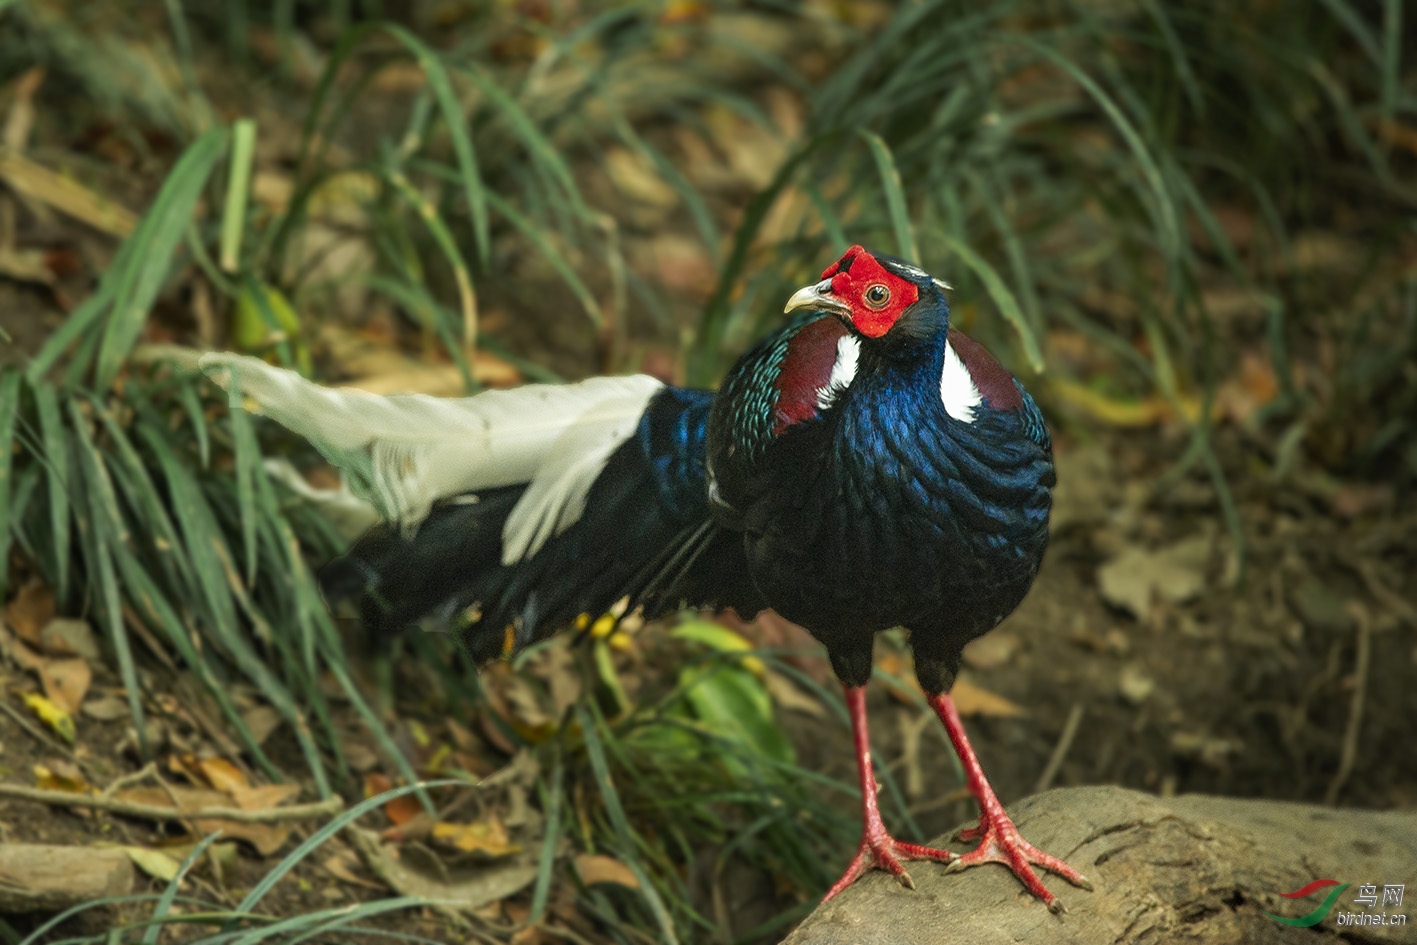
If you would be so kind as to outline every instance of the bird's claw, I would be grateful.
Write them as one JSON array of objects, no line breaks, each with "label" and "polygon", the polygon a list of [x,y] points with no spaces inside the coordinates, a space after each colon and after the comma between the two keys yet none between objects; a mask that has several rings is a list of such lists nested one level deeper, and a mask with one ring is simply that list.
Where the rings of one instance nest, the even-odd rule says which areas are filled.
[{"label": "bird's claw", "polygon": [[882,837],[864,837],[857,854],[842,876],[825,895],[821,902],[825,903],[849,886],[870,869],[880,869],[892,874],[902,886],[912,890],[916,888],[913,880],[900,860],[932,860],[949,864],[957,855],[950,852],[920,845],[897,841],[887,835]]},{"label": "bird's claw", "polygon": [[945,872],[952,873],[985,863],[997,863],[1007,866],[1031,893],[1044,902],[1051,913],[1058,914],[1067,912],[1061,901],[1045,887],[1033,867],[1037,866],[1060,876],[1075,886],[1091,891],[1093,886],[1084,876],[1060,859],[1039,850],[1022,838],[1007,815],[1001,815],[997,821],[981,817],[980,825],[960,831],[961,839],[982,839],[975,851],[955,857],[946,867]]},{"label": "bird's claw", "polygon": [[962,827],[956,831],[955,837],[958,841],[965,842],[982,838],[985,832],[985,828],[981,825],[972,827]]}]

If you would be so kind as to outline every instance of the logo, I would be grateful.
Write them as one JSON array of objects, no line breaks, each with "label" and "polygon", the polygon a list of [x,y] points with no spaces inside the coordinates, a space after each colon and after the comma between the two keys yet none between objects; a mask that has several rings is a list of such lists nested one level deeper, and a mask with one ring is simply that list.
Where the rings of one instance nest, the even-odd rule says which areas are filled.
[{"label": "logo", "polygon": [[[1361,884],[1353,901],[1354,906],[1363,907],[1361,912],[1349,910],[1338,912],[1334,919],[1338,926],[1406,926],[1408,916],[1402,913],[1372,911],[1380,907],[1401,907],[1405,888],[1404,884],[1388,884],[1379,889],[1376,884]],[[1296,917],[1281,916],[1266,912],[1266,916],[1279,923],[1293,927],[1312,927],[1325,920],[1333,911],[1341,894],[1350,887],[1349,883],[1339,884],[1335,879],[1316,879],[1299,889],[1279,895],[1291,899],[1303,899],[1329,887],[1333,887],[1318,906],[1305,915]]]},{"label": "logo", "polygon": [[1324,888],[1336,886],[1314,910],[1300,917],[1284,917],[1265,912],[1268,917],[1282,924],[1295,927],[1310,927],[1319,923],[1332,911],[1339,897],[1350,884],[1339,884],[1334,879],[1317,879],[1297,890],[1279,894],[1285,898],[1294,899],[1305,898]]}]

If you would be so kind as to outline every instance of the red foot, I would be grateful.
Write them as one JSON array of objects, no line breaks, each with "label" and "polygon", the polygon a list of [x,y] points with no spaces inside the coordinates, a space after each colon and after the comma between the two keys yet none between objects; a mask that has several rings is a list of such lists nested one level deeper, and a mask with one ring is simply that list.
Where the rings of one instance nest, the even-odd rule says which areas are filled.
[{"label": "red foot", "polygon": [[946,863],[956,859],[957,855],[952,852],[894,840],[882,830],[879,837],[863,836],[858,852],[840,879],[836,882],[822,899],[823,904],[851,885],[867,871],[871,869],[885,870],[895,876],[903,887],[915,889],[914,882],[900,860],[932,860]]},{"label": "red foot", "polygon": [[959,832],[961,840],[981,839],[979,847],[970,853],[955,857],[945,871],[954,872],[984,863],[999,863],[1008,867],[1031,893],[1041,899],[1052,913],[1066,912],[1063,905],[1043,884],[1033,867],[1037,866],[1057,874],[1076,886],[1089,890],[1093,887],[1080,873],[1059,859],[1037,849],[1022,838],[988,783],[964,731],[962,723],[950,697],[944,694],[927,697],[944,725],[962,763],[969,789],[979,803],[981,811],[979,825]]},{"label": "red foot", "polygon": [[1062,903],[1045,887],[1032,867],[1036,866],[1059,875],[1074,885],[1091,891],[1092,886],[1080,873],[1061,860],[1037,849],[1021,837],[1011,819],[1000,810],[993,816],[981,815],[980,826],[960,831],[959,836],[962,840],[982,839],[979,847],[969,853],[953,858],[944,872],[954,872],[985,863],[997,863],[1007,866],[1031,893],[1043,901],[1050,911],[1057,913],[1066,912]]},{"label": "red foot", "polygon": [[914,889],[913,881],[900,860],[932,860],[948,863],[957,856],[951,852],[898,841],[888,834],[881,817],[877,801],[877,786],[871,765],[864,688],[847,686],[844,691],[851,719],[859,774],[863,814],[863,835],[857,854],[841,877],[826,894],[822,902],[828,901],[852,884],[869,869],[882,869],[894,875],[903,886]]}]

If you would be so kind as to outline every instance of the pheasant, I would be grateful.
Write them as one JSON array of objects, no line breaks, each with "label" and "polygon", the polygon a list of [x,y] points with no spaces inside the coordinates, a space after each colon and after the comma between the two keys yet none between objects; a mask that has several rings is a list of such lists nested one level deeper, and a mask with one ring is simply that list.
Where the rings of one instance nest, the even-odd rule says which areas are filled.
[{"label": "pheasant", "polygon": [[[225,387],[233,380],[272,417],[310,440],[375,507],[384,520],[325,572],[329,592],[361,594],[363,620],[374,629],[397,630],[423,619],[453,626],[473,659],[495,659],[619,605],[655,616],[683,606],[733,609],[744,617],[769,608],[808,629],[825,646],[849,709],[862,799],[863,835],[854,859],[823,899],[828,901],[873,867],[914,888],[902,861],[933,859],[954,870],[989,862],[1004,864],[1053,911],[1063,910],[1034,867],[1090,889],[1077,870],[1023,841],[985,777],[949,694],[965,643],[998,625],[1029,592],[1045,550],[1054,474],[1049,436],[1040,411],[1018,381],[980,345],[951,327],[945,283],[908,263],[857,246],[787,301],[788,322],[739,359],[716,393],[672,387],[646,376],[596,378],[568,385],[531,385],[456,399],[327,389],[254,358],[206,354],[200,367]],[[876,632],[907,627],[918,681],[958,753],[981,818],[961,836],[981,843],[964,855],[895,840],[883,825],[870,756],[865,695]]]}]

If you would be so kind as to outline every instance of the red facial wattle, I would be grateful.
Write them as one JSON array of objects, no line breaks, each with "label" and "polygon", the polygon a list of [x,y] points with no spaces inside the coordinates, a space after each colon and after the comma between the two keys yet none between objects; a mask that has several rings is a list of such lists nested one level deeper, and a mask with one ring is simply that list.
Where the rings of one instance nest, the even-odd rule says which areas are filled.
[{"label": "red facial wattle", "polygon": [[[861,246],[856,245],[847,250],[839,260],[823,272],[822,280],[830,280],[832,294],[850,307],[852,322],[860,333],[871,338],[878,338],[886,334],[905,311],[919,299],[918,287],[886,269]],[[878,292],[881,285],[888,293],[884,301],[876,302],[871,295]]]}]

